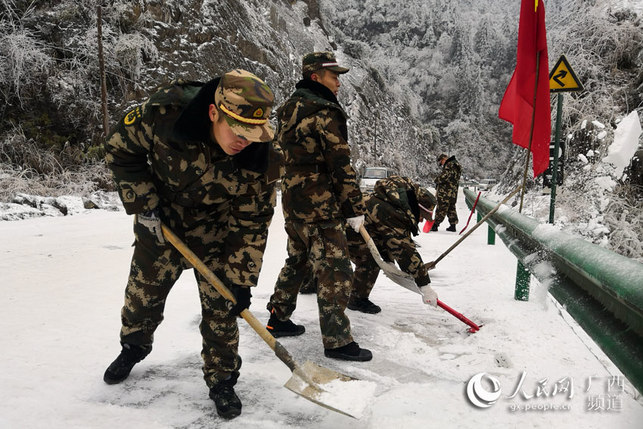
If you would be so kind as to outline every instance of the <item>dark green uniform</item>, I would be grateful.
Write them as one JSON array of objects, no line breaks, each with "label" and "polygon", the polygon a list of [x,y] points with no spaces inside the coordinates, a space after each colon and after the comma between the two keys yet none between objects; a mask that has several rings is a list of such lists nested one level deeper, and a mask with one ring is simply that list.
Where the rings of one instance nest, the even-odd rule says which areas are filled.
[{"label": "dark green uniform", "polygon": [[[217,143],[212,140],[208,108],[219,79],[204,83],[179,81],[161,89],[140,106],[134,108],[117,125],[106,142],[107,163],[112,172],[127,214],[139,214],[154,210],[158,211],[160,219],[181,238],[194,253],[228,286],[252,287],[257,284],[275,201],[274,184],[270,183],[265,175],[271,143],[254,143],[235,156],[226,155]],[[134,228],[136,239],[122,315],[121,343],[151,347],[154,332],[161,321],[166,298],[182,271],[192,267],[170,243],[161,244],[147,228],[136,222]],[[202,321],[200,327],[203,340],[204,377],[209,387],[231,375],[237,375],[241,362],[237,352],[239,335],[236,318],[230,315],[223,297],[195,270],[201,299]]]},{"label": "dark green uniform", "polygon": [[345,233],[345,219],[363,214],[364,206],[355,173],[350,163],[350,150],[347,140],[346,115],[332,92],[322,85],[311,80],[305,79],[297,83],[296,90],[278,112],[279,128],[277,139],[284,155],[284,172],[282,176],[282,203],[288,237],[288,257],[281,271],[268,307],[281,320],[288,320],[295,308],[298,292],[310,269],[316,281],[320,322],[323,344],[326,349],[341,347],[353,341],[350,330],[350,322],[345,313],[351,286],[352,270]]},{"label": "dark green uniform", "polygon": [[452,226],[458,223],[458,218],[456,209],[456,205],[458,194],[458,189],[461,172],[461,167],[454,156],[450,156],[446,161],[440,174],[435,179],[436,188],[437,206],[435,217],[435,225],[440,224],[446,216]]},{"label": "dark green uniform", "polygon": [[[389,262],[396,262],[403,271],[412,275],[419,287],[430,283],[429,274],[417,250],[412,237],[418,234],[418,223],[420,219],[418,203],[430,211],[435,205],[435,197],[427,191],[406,177],[393,176],[389,178],[377,181],[372,193],[364,197],[366,208],[365,227],[376,245],[383,259]],[[351,300],[368,298],[381,270],[373,258],[361,235],[350,229],[347,232],[351,259],[355,265]]]}]

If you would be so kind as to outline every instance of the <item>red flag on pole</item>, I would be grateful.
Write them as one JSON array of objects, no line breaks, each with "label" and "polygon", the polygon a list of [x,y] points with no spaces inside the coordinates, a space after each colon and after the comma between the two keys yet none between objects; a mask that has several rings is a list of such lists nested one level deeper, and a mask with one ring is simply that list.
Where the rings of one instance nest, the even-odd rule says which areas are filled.
[{"label": "red flag on pole", "polygon": [[524,148],[529,148],[531,136],[531,151],[533,155],[533,172],[535,177],[545,171],[549,164],[549,151],[551,128],[549,78],[544,4],[542,0],[522,0],[519,25],[516,68],[502,100],[499,110],[499,118],[512,123],[513,127],[512,142]]}]

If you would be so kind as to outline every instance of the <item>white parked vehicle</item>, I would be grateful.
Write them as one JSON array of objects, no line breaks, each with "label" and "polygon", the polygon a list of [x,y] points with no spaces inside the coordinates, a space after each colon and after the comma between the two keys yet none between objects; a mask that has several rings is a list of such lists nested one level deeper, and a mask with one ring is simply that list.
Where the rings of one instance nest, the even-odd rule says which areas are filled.
[{"label": "white parked vehicle", "polygon": [[488,178],[487,179],[483,179],[480,181],[479,188],[480,191],[487,191],[497,184],[497,180]]},{"label": "white parked vehicle", "polygon": [[363,192],[371,192],[373,189],[376,182],[381,179],[389,177],[395,174],[394,171],[386,167],[366,167],[360,181],[360,190]]}]

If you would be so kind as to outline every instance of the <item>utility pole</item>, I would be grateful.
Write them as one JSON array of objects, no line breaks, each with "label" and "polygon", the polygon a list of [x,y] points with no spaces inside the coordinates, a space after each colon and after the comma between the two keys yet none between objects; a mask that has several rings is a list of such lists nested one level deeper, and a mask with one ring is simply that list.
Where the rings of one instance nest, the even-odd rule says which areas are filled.
[{"label": "utility pole", "polygon": [[107,96],[106,81],[104,60],[102,38],[102,8],[99,3],[97,6],[97,29],[98,49],[99,71],[101,83],[101,103],[103,118],[103,135],[107,136],[109,128],[109,120],[107,104]]},{"label": "utility pole", "polygon": [[377,124],[379,120],[379,111],[376,111],[375,113],[376,121],[375,119],[374,130],[374,146],[373,144],[375,154],[377,154]]}]

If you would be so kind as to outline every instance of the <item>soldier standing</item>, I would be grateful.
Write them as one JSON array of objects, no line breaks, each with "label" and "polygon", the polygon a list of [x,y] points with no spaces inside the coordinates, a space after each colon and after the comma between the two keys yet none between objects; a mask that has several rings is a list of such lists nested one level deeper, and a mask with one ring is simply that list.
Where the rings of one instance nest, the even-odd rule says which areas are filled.
[{"label": "soldier standing", "polygon": [[284,172],[282,176],[282,204],[288,241],[288,256],[282,269],[267,307],[271,314],[266,328],[276,337],[302,335],[306,328],[295,324],[289,319],[295,309],[298,293],[310,270],[317,287],[319,317],[325,356],[344,360],[365,361],[372,359],[372,352],[361,348],[352,338],[349,320],[345,313],[351,287],[352,270],[345,231],[347,223],[356,231],[364,222],[364,206],[354,170],[351,166],[346,122],[347,116],[336,97],[340,85],[339,75],[348,72],[348,68],[340,67],[332,52],[314,52],[303,57],[303,79],[296,84],[296,90],[278,111],[279,126],[277,140],[284,154]]},{"label": "soldier standing", "polygon": [[437,231],[440,223],[447,217],[450,224],[446,231],[455,232],[456,228],[455,226],[458,222],[456,207],[458,192],[459,181],[461,173],[461,167],[454,156],[449,157],[445,154],[442,154],[437,157],[437,164],[442,167],[442,171],[435,179],[436,188],[437,206],[435,217],[435,221],[432,227],[431,231]]},{"label": "soldier standing", "polygon": [[[404,272],[411,274],[428,304],[437,305],[437,295],[429,285],[430,281],[428,270],[417,250],[412,237],[418,234],[418,223],[425,219],[430,220],[436,200],[432,194],[408,178],[399,175],[377,181],[372,194],[363,196],[366,206],[365,225],[383,260],[390,262],[395,261]],[[380,269],[360,234],[349,230],[347,234],[351,259],[355,265],[352,290],[348,305],[349,309],[373,314],[381,312],[381,308],[369,300],[369,296],[379,274]]]},{"label": "soldier standing", "polygon": [[120,336],[122,351],[105,372],[104,381],[109,384],[119,383],[128,377],[134,365],[151,352],[154,332],[162,320],[167,295],[183,270],[192,267],[171,244],[165,242],[161,229],[161,221],[175,232],[200,259],[220,278],[236,297],[236,307],[224,298],[195,270],[202,310],[200,329],[203,341],[202,353],[204,378],[219,415],[225,418],[234,418],[241,413],[241,403],[234,391],[241,363],[238,353],[239,332],[236,319],[240,312],[250,306],[251,288],[257,284],[275,200],[275,188],[266,175],[271,144],[274,133],[268,121],[274,98],[271,89],[256,76],[244,70],[235,70],[206,83],[177,81],[162,88],[141,105],[130,111],[115,127],[106,142],[106,161],[111,170],[126,212],[135,215],[134,227],[135,241],[124,305],[121,312],[122,325]]}]

